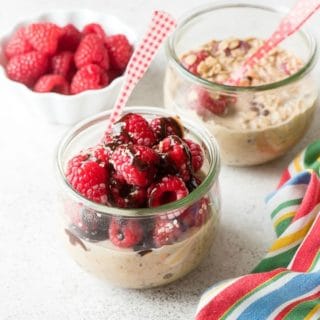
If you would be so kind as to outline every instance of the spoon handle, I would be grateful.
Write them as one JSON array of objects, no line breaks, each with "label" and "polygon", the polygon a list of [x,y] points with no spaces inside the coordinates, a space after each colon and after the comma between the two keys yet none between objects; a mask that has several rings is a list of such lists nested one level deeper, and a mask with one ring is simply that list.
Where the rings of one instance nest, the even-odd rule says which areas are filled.
[{"label": "spoon handle", "polygon": [[112,126],[118,119],[132,92],[139,81],[143,76],[149,67],[160,46],[171,32],[173,31],[176,26],[176,22],[168,13],[161,11],[154,11],[151,22],[146,32],[140,41],[131,57],[124,75],[124,82],[110,116],[107,126],[107,132],[110,132]]},{"label": "spoon handle", "polygon": [[243,78],[247,71],[251,69],[259,60],[266,56],[268,52],[275,48],[277,45],[299,29],[320,7],[320,0],[299,0],[296,4],[290,11],[281,21],[277,28],[273,33],[270,38],[266,40],[264,44],[244,62],[240,69],[235,71],[231,78],[227,82],[227,84],[236,85]]}]

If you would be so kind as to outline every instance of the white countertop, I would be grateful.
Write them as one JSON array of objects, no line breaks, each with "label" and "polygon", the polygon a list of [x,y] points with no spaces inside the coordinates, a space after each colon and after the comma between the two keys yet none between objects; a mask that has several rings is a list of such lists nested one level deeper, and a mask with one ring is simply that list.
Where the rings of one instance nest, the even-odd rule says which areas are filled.
[{"label": "white countertop", "polygon": [[[250,168],[223,167],[220,178],[223,204],[221,228],[211,253],[198,269],[180,281],[162,288],[142,291],[126,290],[112,287],[97,280],[83,271],[67,256],[56,234],[56,218],[54,210],[56,199],[56,188],[53,173],[53,161],[55,148],[66,127],[50,125],[36,121],[23,105],[10,105],[6,92],[0,91],[0,146],[1,150],[0,171],[0,320],[87,320],[184,319],[191,319],[201,293],[211,284],[217,281],[249,272],[263,255],[274,236],[273,230],[264,206],[264,196],[275,187],[280,173],[292,157],[309,142],[320,137],[320,110],[317,111],[316,118],[303,141],[286,156],[267,165]],[[180,0],[133,0],[93,0],[89,1],[81,0],[31,0],[27,1],[15,0],[6,1],[1,0],[0,23],[0,32],[20,18],[43,11],[60,8],[87,8],[120,15],[139,32],[146,27],[142,23],[147,21],[153,8],[164,9],[179,17],[185,9],[193,6],[194,1]],[[162,82],[165,59],[162,51],[157,57],[148,73],[136,90],[130,101],[130,105],[162,105]],[[281,4],[288,5],[294,2],[281,0]],[[198,5],[207,1],[197,1]]]}]

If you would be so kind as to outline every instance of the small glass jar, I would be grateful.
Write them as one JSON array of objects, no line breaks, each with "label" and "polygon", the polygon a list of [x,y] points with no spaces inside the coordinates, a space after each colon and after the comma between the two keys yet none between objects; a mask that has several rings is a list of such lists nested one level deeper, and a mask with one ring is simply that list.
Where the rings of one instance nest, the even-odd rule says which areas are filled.
[{"label": "small glass jar", "polygon": [[[219,153],[216,143],[207,130],[193,124],[193,123],[181,118],[181,123],[184,128],[185,136],[192,139],[200,144],[205,156],[204,164],[200,172],[201,184],[185,198],[154,208],[130,209],[122,209],[94,203],[83,197],[68,184],[64,173],[68,161],[81,150],[96,145],[103,135],[110,112],[106,112],[98,115],[74,127],[65,137],[60,144],[57,154],[58,179],[60,183],[59,213],[61,222],[60,230],[66,247],[73,258],[79,265],[89,272],[118,286],[130,288],[145,288],[163,285],[178,279],[194,269],[208,253],[213,241],[219,221],[220,211],[220,197],[218,179],[220,167]],[[117,246],[110,239],[110,226],[117,223],[130,226],[134,237],[136,233],[143,234],[142,242],[131,248],[125,248]],[[125,110],[124,114],[131,112],[140,114],[148,120],[161,116],[171,116],[168,112],[163,109],[148,107],[130,107]],[[158,237],[159,226],[170,231],[168,238]],[[74,224],[75,218],[87,227],[80,229]]]},{"label": "small glass jar", "polygon": [[[180,61],[182,54],[192,51],[213,40],[222,40],[230,38],[243,39],[252,37],[266,40],[279,23],[284,13],[278,9],[230,0],[201,8],[191,14],[181,22],[167,43],[166,48],[168,59],[168,65],[164,85],[164,93],[165,107],[170,109],[179,114],[198,120],[208,128],[218,141],[220,147],[222,162],[229,165],[256,165],[272,160],[282,155],[293,147],[302,137],[310,126],[316,106],[318,91],[317,83],[312,79],[312,73],[317,57],[317,45],[313,36],[303,29],[297,32],[283,42],[281,47],[302,60],[304,64],[297,72],[282,80],[258,86],[233,86],[225,85],[206,80],[188,71]],[[206,96],[227,104],[229,112],[222,116],[217,115],[206,109],[206,100],[200,98]]]}]

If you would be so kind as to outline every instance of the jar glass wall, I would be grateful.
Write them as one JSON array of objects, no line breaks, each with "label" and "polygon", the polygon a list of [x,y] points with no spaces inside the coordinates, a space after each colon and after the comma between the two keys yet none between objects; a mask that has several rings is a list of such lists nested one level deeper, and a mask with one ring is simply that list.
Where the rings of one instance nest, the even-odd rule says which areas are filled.
[{"label": "jar glass wall", "polygon": [[[166,51],[168,58],[168,65],[164,85],[164,94],[165,106],[175,112],[198,120],[208,128],[218,141],[223,162],[232,165],[253,165],[267,162],[280,156],[292,148],[302,137],[310,125],[316,107],[315,103],[318,95],[317,83],[313,80],[313,69],[317,56],[317,43],[311,34],[303,30],[296,33],[282,43],[281,47],[302,60],[304,64],[298,71],[279,81],[255,86],[230,86],[208,80],[189,72],[181,62],[181,56],[187,52],[191,52],[214,39],[221,40],[230,38],[241,39],[251,38],[266,39],[276,27],[284,14],[282,11],[272,8],[229,0],[226,4],[217,4],[200,8],[182,21],[167,43]],[[208,99],[218,107],[222,104],[228,106],[228,112],[222,115],[218,115],[212,112],[208,106]]]},{"label": "jar glass wall", "polygon": [[[180,119],[186,136],[201,144],[205,157],[205,161],[199,176],[203,182],[196,189],[183,199],[156,208],[124,209],[110,207],[92,202],[83,197],[71,188],[64,174],[67,162],[81,150],[94,145],[101,139],[110,113],[103,113],[80,124],[71,130],[62,141],[59,147],[57,156],[58,178],[60,185],[60,230],[65,244],[69,252],[76,262],[86,270],[118,286],[134,288],[144,288],[162,285],[173,281],[183,276],[196,267],[207,254],[212,244],[219,221],[220,211],[220,196],[218,180],[220,164],[218,147],[207,130],[201,128],[184,119]],[[110,230],[122,225],[130,226],[131,237],[141,237],[139,244],[131,248],[121,246],[114,242],[110,241]],[[158,116],[170,116],[164,109],[144,107],[131,107],[126,109],[125,113],[132,112],[139,114],[150,120]],[[158,236],[155,232],[159,227],[170,230],[167,237]],[[85,224],[86,228],[79,228],[78,220]]]}]

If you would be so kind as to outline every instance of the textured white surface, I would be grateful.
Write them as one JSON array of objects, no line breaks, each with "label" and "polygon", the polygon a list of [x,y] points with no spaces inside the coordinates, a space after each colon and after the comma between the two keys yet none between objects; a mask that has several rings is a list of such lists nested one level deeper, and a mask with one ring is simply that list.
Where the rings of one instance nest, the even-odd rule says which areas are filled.
[{"label": "textured white surface", "polygon": [[[266,165],[252,168],[238,168],[222,167],[221,184],[223,202],[222,225],[212,252],[198,269],[182,280],[166,287],[143,291],[124,290],[112,287],[98,281],[81,270],[67,256],[56,235],[55,197],[56,189],[53,171],[53,161],[55,148],[66,127],[50,125],[36,121],[23,105],[10,103],[10,97],[0,88],[0,146],[1,150],[0,169],[0,219],[1,223],[0,240],[0,320],[53,320],[152,319],[156,320],[169,319],[191,319],[193,315],[200,295],[207,286],[222,279],[235,276],[248,272],[261,258],[274,236],[269,219],[265,211],[263,198],[276,185],[279,174],[294,154],[312,140],[320,137],[320,109],[317,114],[311,129],[301,143],[285,157]],[[94,0],[90,1],[80,0],[32,0],[28,1],[14,0],[7,1],[1,0],[0,23],[0,32],[17,20],[42,11],[64,8],[87,8],[121,15],[138,32],[142,30],[153,8],[159,8],[167,10],[178,16],[188,7],[192,7],[194,1],[178,0],[143,0]],[[138,87],[130,101],[130,105],[137,104],[141,105],[162,104],[162,82],[165,58],[162,52],[156,59],[146,77]],[[281,0],[281,4],[288,5],[294,2]],[[196,4],[205,3],[198,0]]]}]

